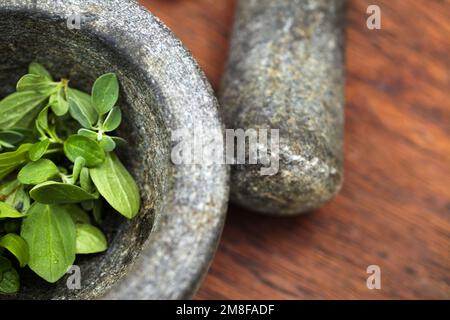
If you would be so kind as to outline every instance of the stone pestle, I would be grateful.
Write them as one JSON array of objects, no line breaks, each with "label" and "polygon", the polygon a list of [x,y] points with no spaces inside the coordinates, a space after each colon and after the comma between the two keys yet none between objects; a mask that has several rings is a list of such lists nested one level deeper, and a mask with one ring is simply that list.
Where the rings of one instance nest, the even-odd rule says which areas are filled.
[{"label": "stone pestle", "polygon": [[[343,170],[344,78],[344,44],[343,21],[345,0],[240,0],[237,10],[229,59],[222,85],[220,96],[223,117],[227,128],[256,129],[279,129],[279,167],[274,175],[261,175],[261,164],[241,164],[232,166],[231,187],[231,199],[236,203],[257,212],[278,215],[291,215],[311,211],[330,199],[338,192],[342,184]],[[272,161],[276,160],[274,148],[272,152]]]}]

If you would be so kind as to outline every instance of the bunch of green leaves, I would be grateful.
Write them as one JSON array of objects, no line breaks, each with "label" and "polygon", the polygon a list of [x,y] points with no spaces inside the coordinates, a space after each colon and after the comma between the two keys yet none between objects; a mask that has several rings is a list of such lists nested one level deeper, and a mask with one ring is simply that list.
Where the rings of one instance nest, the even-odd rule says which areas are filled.
[{"label": "bunch of green leaves", "polygon": [[53,283],[62,277],[75,261],[76,254],[98,253],[107,250],[107,239],[101,230],[102,210],[104,200],[119,213],[129,219],[133,218],[140,210],[140,198],[137,184],[113,151],[125,140],[110,134],[121,124],[122,116],[117,103],[119,92],[118,81],[114,73],[103,74],[94,82],[91,94],[69,87],[69,80],[54,81],[48,71],[40,64],[30,63],[28,73],[17,82],[17,91],[0,100],[0,294],[13,294],[19,290],[19,275],[13,263],[22,268],[27,266],[46,281]]}]

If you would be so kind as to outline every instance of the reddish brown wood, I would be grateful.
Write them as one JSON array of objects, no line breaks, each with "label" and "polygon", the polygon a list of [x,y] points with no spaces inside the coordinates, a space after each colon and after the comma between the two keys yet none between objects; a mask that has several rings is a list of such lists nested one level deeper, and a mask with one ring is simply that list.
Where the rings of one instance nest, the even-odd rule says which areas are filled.
[{"label": "reddish brown wood", "polygon": [[[332,201],[312,214],[294,218],[273,218],[256,215],[235,207],[231,207],[221,243],[212,267],[197,297],[201,299],[234,298],[303,298],[450,298],[450,2],[435,0],[379,0],[375,1],[351,0],[348,5],[347,24],[347,78],[345,183],[342,192]],[[145,0],[145,5],[168,24],[194,54],[215,88],[218,88],[226,57],[235,0]],[[382,9],[382,30],[369,31],[365,25],[367,5],[374,3]],[[382,290],[368,290],[366,286],[366,267],[372,264],[380,265],[382,273]]]},{"label": "reddish brown wood", "polygon": [[235,4],[235,0],[142,0],[140,1],[165,23],[182,40],[185,45],[192,53],[202,67],[205,73],[209,79],[214,89],[218,89],[226,60],[228,51],[228,43],[231,31]]}]

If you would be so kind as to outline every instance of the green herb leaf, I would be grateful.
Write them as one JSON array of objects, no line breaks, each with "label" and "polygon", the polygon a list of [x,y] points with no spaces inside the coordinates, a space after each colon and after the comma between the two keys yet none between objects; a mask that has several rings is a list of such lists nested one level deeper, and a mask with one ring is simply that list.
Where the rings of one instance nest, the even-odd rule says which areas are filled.
[{"label": "green herb leaf", "polygon": [[115,142],[116,146],[116,147],[120,147],[126,145],[127,143],[128,142],[124,139],[120,137],[114,136],[111,137],[114,142]]},{"label": "green herb leaf", "polygon": [[80,187],[84,190],[89,193],[94,193],[92,181],[90,177],[89,170],[89,169],[85,167],[81,170],[80,177]]},{"label": "green herb leaf", "polygon": [[24,128],[14,127],[10,129],[12,130],[23,135],[24,137],[21,143],[32,143],[36,140],[36,136],[34,130],[32,130],[29,128]]},{"label": "green herb leaf", "polygon": [[93,127],[86,115],[83,111],[79,106],[80,105],[76,104],[72,98],[69,98],[68,102],[69,104],[69,110],[71,117],[75,119],[82,127],[87,128],[91,128]]},{"label": "green herb leaf", "polygon": [[122,120],[122,116],[120,108],[116,106],[111,109],[111,110],[108,114],[102,126],[103,131],[108,132],[116,130],[119,126]]},{"label": "green herb leaf", "polygon": [[18,92],[29,91],[33,91],[48,96],[54,92],[59,84],[59,83],[51,81],[47,78],[39,75],[33,74],[24,75],[18,82],[16,88]]},{"label": "green herb leaf", "polygon": [[0,256],[0,273],[1,277],[0,280],[0,294],[13,294],[18,292],[20,286],[20,282],[18,273],[12,266],[8,259]]},{"label": "green herb leaf", "polygon": [[[49,282],[54,282],[61,278],[74,261],[76,253],[84,254],[101,252],[107,250],[107,239],[101,230],[91,224],[91,217],[87,212],[93,211],[93,220],[100,224],[103,202],[102,195],[111,206],[129,220],[138,213],[140,208],[140,194],[134,179],[112,151],[120,144],[124,143],[123,139],[106,135],[118,128],[122,120],[121,110],[116,105],[119,93],[119,85],[116,75],[112,73],[102,75],[95,82],[90,95],[67,86],[68,80],[54,81],[48,71],[39,63],[30,63],[29,74],[23,76],[17,83],[17,91],[0,100],[0,152],[4,147],[15,151],[0,153],[0,181],[15,172],[16,180],[0,184],[0,254],[5,248],[17,257],[21,268],[28,263],[30,269]],[[19,276],[8,260],[0,257],[0,293],[16,293],[19,288]],[[58,154],[54,163],[45,156],[62,152],[73,163],[73,167]]]},{"label": "green herb leaf", "polygon": [[48,130],[49,126],[48,121],[48,112],[49,106],[47,106],[40,111],[36,120],[36,125],[40,128],[44,130]]},{"label": "green herb leaf", "polygon": [[0,140],[0,151],[4,149],[2,148],[14,149],[15,147],[15,146],[7,142],[3,141]]},{"label": "green herb leaf", "polygon": [[12,264],[11,263],[7,258],[0,256],[0,275],[4,272],[12,268]]},{"label": "green herb leaf", "polygon": [[91,96],[81,91],[75,89],[69,88],[68,93],[69,111],[71,116],[76,120],[85,128],[92,128],[92,125],[96,123],[98,116],[96,111],[91,102]]},{"label": "green herb leaf", "polygon": [[31,74],[39,75],[46,78],[51,81],[53,80],[50,74],[46,69],[45,67],[38,63],[32,62],[31,64],[30,62],[28,69],[28,73]]},{"label": "green herb leaf", "polygon": [[93,213],[94,220],[97,224],[101,224],[102,223],[102,219],[103,203],[102,199],[98,199],[94,201],[93,205],[93,209],[92,213]]},{"label": "green herb leaf", "polygon": [[5,233],[18,233],[20,232],[21,220],[19,219],[7,219],[3,221],[3,229]]},{"label": "green herb leaf", "polygon": [[15,127],[29,127],[40,110],[44,101],[47,99],[48,95],[35,92],[36,91],[25,91],[21,92],[16,92],[9,95],[0,101],[0,128],[7,129]]},{"label": "green herb leaf", "polygon": [[98,197],[85,191],[81,188],[77,186],[69,184],[61,183],[52,181],[48,181],[37,185],[32,189],[30,190],[30,194],[31,198],[38,202],[45,204],[68,204],[81,202],[81,201],[97,199]]},{"label": "green herb leaf", "polygon": [[58,116],[62,116],[66,114],[69,110],[69,105],[65,97],[64,96],[64,89],[62,86],[61,88],[56,91],[58,92],[53,93],[50,97],[49,101],[49,105],[51,106],[53,112]]},{"label": "green herb leaf", "polygon": [[77,224],[76,227],[77,236],[76,239],[76,254],[86,254],[102,252],[107,249],[107,241],[105,236],[101,230],[96,227],[89,224]]},{"label": "green herb leaf", "polygon": [[75,160],[73,168],[72,177],[73,184],[75,184],[82,170],[85,166],[85,159],[82,157],[77,157]]},{"label": "green herb leaf", "polygon": [[39,184],[48,180],[57,175],[58,175],[59,171],[57,167],[51,160],[45,159],[41,159],[35,162],[31,162],[26,165],[19,171],[18,176],[18,180],[23,184],[29,184],[34,185]]},{"label": "green herb leaf", "polygon": [[103,150],[96,141],[94,141],[84,136],[80,135],[72,135],[65,141],[64,146],[64,152],[68,159],[74,162],[77,157],[82,157],[85,159],[85,163],[87,167],[93,167],[98,165],[104,162],[105,158],[105,154]]},{"label": "green herb leaf", "polygon": [[77,205],[68,205],[67,204],[66,209],[69,213],[73,221],[77,224],[77,223],[90,224],[90,218],[88,214]]},{"label": "green herb leaf", "polygon": [[97,133],[94,131],[82,128],[78,130],[78,134],[86,137],[91,139],[92,140],[97,141]]},{"label": "green herb leaf", "polygon": [[104,162],[100,166],[90,169],[90,175],[93,182],[97,189],[100,193],[112,207],[124,216],[129,219],[133,218],[138,213],[140,206],[140,199],[139,190],[136,183],[133,178],[114,153],[108,153]]},{"label": "green herb leaf", "polygon": [[19,181],[16,179],[6,182],[0,186],[0,200],[5,199],[19,187],[20,185]]},{"label": "green herb leaf", "polygon": [[116,103],[118,99],[119,91],[119,86],[117,78],[114,73],[108,73],[99,77],[95,82],[92,89],[92,103],[98,114],[101,115],[108,113],[112,109]]},{"label": "green herb leaf", "polygon": [[1,140],[10,144],[14,144],[13,145],[23,140],[24,139],[24,135],[21,133],[16,131],[10,130],[6,130],[4,131],[0,131],[0,140]]},{"label": "green herb leaf", "polygon": [[28,194],[25,190],[24,186],[20,184],[6,199],[5,202],[18,211],[23,213],[27,211],[30,206],[30,198]]},{"label": "green herb leaf", "polygon": [[116,146],[116,144],[112,138],[106,135],[103,135],[100,141],[98,142],[99,144],[105,152],[110,152],[114,150]]},{"label": "green herb leaf", "polygon": [[29,245],[29,266],[34,272],[47,281],[53,283],[62,277],[73,263],[75,259],[76,245],[76,229],[73,221],[65,206],[57,205],[47,205],[39,203],[34,203],[28,212],[28,217],[23,220],[21,235]]},{"label": "green herb leaf", "polygon": [[9,204],[0,201],[0,218],[24,218],[26,215],[18,211]]},{"label": "green herb leaf", "polygon": [[29,256],[28,245],[24,239],[18,235],[13,233],[9,233],[0,238],[0,246],[6,249],[12,253],[17,259],[19,261],[20,267],[24,267],[29,261]]},{"label": "green herb leaf", "polygon": [[50,144],[50,140],[49,139],[45,139],[38,142],[36,143],[30,148],[29,153],[29,158],[33,161],[37,161],[42,158],[42,157],[48,149],[48,148]]},{"label": "green herb leaf", "polygon": [[22,144],[17,150],[10,152],[0,153],[0,179],[2,179],[9,174],[28,161],[28,152],[32,145],[33,144]]}]

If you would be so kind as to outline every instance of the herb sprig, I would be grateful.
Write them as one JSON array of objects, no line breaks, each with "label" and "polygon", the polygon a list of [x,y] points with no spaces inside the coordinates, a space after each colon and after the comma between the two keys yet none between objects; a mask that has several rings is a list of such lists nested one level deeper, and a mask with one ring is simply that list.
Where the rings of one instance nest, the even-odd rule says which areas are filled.
[{"label": "herb sprig", "polygon": [[[43,279],[52,283],[60,279],[75,261],[76,254],[86,254],[102,252],[107,249],[107,240],[100,228],[103,200],[128,219],[135,217],[140,208],[140,198],[137,184],[113,151],[124,139],[110,134],[120,126],[122,118],[121,109],[116,105],[119,95],[119,84],[115,74],[109,73],[100,76],[93,85],[91,94],[70,87],[67,79],[55,81],[47,70],[39,63],[31,63],[27,73],[17,82],[16,91],[0,101],[0,294],[13,294],[19,291],[19,275],[15,266],[22,268],[27,266]],[[6,257],[15,257],[16,262]]]}]

